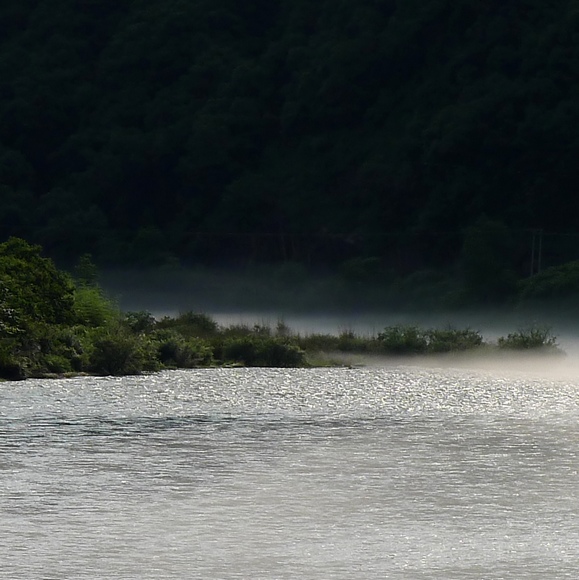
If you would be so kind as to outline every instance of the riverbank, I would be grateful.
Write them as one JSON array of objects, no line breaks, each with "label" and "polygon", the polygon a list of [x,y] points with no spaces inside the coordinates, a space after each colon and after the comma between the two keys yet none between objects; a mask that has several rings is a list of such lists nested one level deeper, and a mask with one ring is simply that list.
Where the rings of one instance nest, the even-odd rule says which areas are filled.
[{"label": "riverbank", "polygon": [[233,366],[289,368],[298,367],[373,365],[386,360],[410,360],[423,364],[428,360],[457,364],[473,356],[480,362],[494,358],[508,358],[514,353],[533,353],[542,357],[563,355],[556,338],[547,327],[531,327],[488,342],[479,331],[467,328],[423,328],[407,325],[390,326],[375,334],[363,335],[348,331],[337,333],[297,333],[280,321],[275,327],[262,324],[247,325],[237,324],[222,326],[206,314],[189,312],[173,317],[154,318],[149,312],[118,313],[116,317],[95,327],[79,326],[44,328],[45,335],[37,338],[37,345],[27,357],[15,350],[0,368],[3,379],[56,378],[83,374],[120,376],[172,369],[201,368]]},{"label": "riverbank", "polygon": [[14,380],[36,377],[64,376],[81,373],[96,375],[128,375],[170,369],[237,365],[252,367],[301,367],[341,364],[345,355],[414,357],[488,350],[560,353],[560,349],[549,327],[531,326],[487,341],[477,329],[390,323],[370,335],[344,330],[336,334],[324,332],[296,332],[280,319],[275,325],[259,324],[220,324],[209,315],[193,311],[182,312],[175,316],[153,316],[148,310],[126,311],[108,297],[96,281],[96,271],[88,258],[80,262],[74,277],[57,269],[51,260],[42,256],[41,249],[15,237],[0,245],[0,378]]}]

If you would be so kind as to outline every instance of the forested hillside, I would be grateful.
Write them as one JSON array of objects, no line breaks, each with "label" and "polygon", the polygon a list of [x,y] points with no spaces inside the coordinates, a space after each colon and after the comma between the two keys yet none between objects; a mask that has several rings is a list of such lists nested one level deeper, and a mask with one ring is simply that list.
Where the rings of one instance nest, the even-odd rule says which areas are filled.
[{"label": "forested hillside", "polygon": [[490,260],[499,255],[519,275],[529,272],[531,230],[543,229],[545,261],[554,263],[579,258],[579,14],[578,0],[485,0],[44,0],[19,0],[0,3],[0,237],[19,236],[43,245],[48,254],[65,264],[90,251],[99,264],[156,265],[177,259],[186,264],[221,264],[286,261],[336,265],[355,258],[373,258],[384,267],[405,271],[452,266],[474,244],[472,233],[488,226]]}]

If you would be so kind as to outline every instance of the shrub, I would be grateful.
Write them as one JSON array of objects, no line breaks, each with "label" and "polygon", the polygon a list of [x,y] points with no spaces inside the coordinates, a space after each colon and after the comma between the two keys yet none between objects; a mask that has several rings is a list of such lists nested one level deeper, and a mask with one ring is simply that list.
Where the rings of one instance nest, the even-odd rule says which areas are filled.
[{"label": "shrub", "polygon": [[9,305],[11,296],[11,291],[5,283],[0,279],[0,338],[5,338],[14,337],[24,332],[24,326],[16,310]]},{"label": "shrub", "polygon": [[153,331],[156,325],[156,321],[149,311],[131,311],[124,314],[123,319],[124,324],[134,333],[148,333]]},{"label": "shrub", "polygon": [[305,353],[297,345],[278,339],[266,337],[245,336],[247,337],[232,338],[226,341],[223,346],[223,357],[225,361],[242,363],[246,366],[285,367],[299,367],[305,365]]},{"label": "shrub", "polygon": [[221,334],[222,336],[227,338],[240,337],[255,336],[265,338],[269,338],[274,334],[269,326],[265,324],[257,324],[257,323],[252,326],[245,324],[234,324],[222,329]]},{"label": "shrub", "polygon": [[483,341],[481,333],[468,329],[459,330],[451,328],[445,329],[430,329],[425,333],[428,344],[428,352],[439,353],[461,351],[469,350],[482,345]]},{"label": "shrub", "polygon": [[93,262],[90,254],[86,253],[81,255],[74,269],[74,277],[76,282],[79,287],[84,287],[97,286],[98,276],[98,270],[96,266]]},{"label": "shrub", "polygon": [[93,286],[83,286],[75,290],[73,307],[75,323],[78,324],[91,327],[98,327],[105,326],[110,323],[119,318],[120,314],[118,309],[114,303],[105,296],[100,288]]},{"label": "shrub", "polygon": [[100,329],[92,336],[89,364],[89,370],[95,374],[104,375],[123,375],[138,374],[144,371],[158,370],[159,366],[153,346],[150,341],[141,335],[132,334],[120,326],[113,326],[105,329]]},{"label": "shrub", "polygon": [[355,352],[359,353],[368,352],[371,350],[371,346],[374,341],[371,339],[366,339],[356,335],[351,331],[344,331],[339,336],[337,346],[338,350],[345,352]]},{"label": "shrub", "polygon": [[26,378],[26,373],[22,361],[17,359],[14,355],[15,344],[13,340],[3,339],[0,342],[0,378],[10,380],[21,380]]},{"label": "shrub", "polygon": [[36,340],[39,350],[36,357],[32,357],[36,365],[34,372],[37,376],[45,370],[49,372],[56,373],[86,370],[88,363],[88,355],[83,341],[85,332],[82,327],[66,327],[46,326],[37,329],[37,336]]},{"label": "shrub", "polygon": [[239,362],[247,366],[260,366],[259,354],[260,348],[259,340],[254,337],[246,336],[247,337],[234,338],[227,340],[223,346],[222,355],[225,361]]},{"label": "shrub", "polygon": [[394,326],[385,328],[383,332],[378,334],[378,339],[382,351],[393,354],[417,354],[426,353],[428,346],[428,342],[424,332],[416,327],[412,326]]},{"label": "shrub", "polygon": [[158,322],[156,326],[161,329],[172,329],[186,337],[192,337],[207,338],[215,336],[219,331],[219,325],[209,316],[202,313],[187,312],[180,314],[177,318],[165,317]]},{"label": "shrub", "polygon": [[192,368],[200,366],[209,366],[213,361],[213,353],[209,344],[202,339],[186,339],[173,331],[161,331],[154,337],[157,344],[157,357],[162,364],[169,367],[186,368]]},{"label": "shrub", "polygon": [[293,333],[290,327],[281,319],[277,322],[275,330],[275,335],[279,337],[284,337],[288,338],[292,336]]},{"label": "shrub", "polygon": [[28,325],[27,332],[13,339],[3,339],[4,350],[9,357],[18,363],[26,376],[42,376],[47,373],[59,373],[85,370],[88,359],[81,338],[82,331],[81,327],[73,327],[36,323]]},{"label": "shrub", "polygon": [[498,340],[498,345],[501,349],[524,350],[534,349],[559,350],[555,336],[551,332],[550,327],[539,326],[535,326],[527,329],[523,329],[507,335],[507,337],[500,337]]},{"label": "shrub", "polygon": [[60,374],[67,373],[73,371],[73,368],[70,360],[69,360],[63,356],[55,354],[49,354],[44,357],[44,365],[46,369],[49,373],[53,373]]},{"label": "shrub", "polygon": [[270,344],[266,344],[264,349],[262,352],[263,359],[266,365],[280,368],[289,367],[300,367],[305,365],[305,354],[297,345],[272,341],[269,340]]},{"label": "shrub", "polygon": [[339,337],[329,334],[309,334],[302,337],[298,335],[297,340],[300,347],[306,351],[323,352],[329,352],[338,350],[339,341]]}]

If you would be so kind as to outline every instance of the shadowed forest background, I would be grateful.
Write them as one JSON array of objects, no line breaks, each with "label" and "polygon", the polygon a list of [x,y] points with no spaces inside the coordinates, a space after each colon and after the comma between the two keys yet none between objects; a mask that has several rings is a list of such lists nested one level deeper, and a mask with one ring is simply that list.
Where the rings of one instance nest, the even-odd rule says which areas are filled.
[{"label": "shadowed forest background", "polygon": [[43,246],[45,253],[67,268],[88,252],[101,268],[274,267],[279,284],[305,279],[311,271],[332,271],[353,288],[398,284],[398,293],[407,296],[416,285],[438,290],[452,302],[488,303],[541,298],[572,298],[579,287],[579,115],[579,3],[575,1],[383,0],[23,0],[0,4],[0,237],[18,236]]}]

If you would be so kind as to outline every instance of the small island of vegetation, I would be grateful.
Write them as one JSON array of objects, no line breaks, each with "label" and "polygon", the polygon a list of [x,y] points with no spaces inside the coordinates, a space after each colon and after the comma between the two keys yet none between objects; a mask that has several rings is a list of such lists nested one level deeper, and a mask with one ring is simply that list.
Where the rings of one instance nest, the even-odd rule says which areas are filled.
[{"label": "small island of vegetation", "polygon": [[422,355],[473,351],[477,349],[516,350],[535,349],[553,353],[560,352],[555,338],[547,328],[535,328],[510,334],[491,344],[485,343],[480,332],[469,329],[422,329],[412,326],[392,326],[373,336],[360,336],[348,331],[338,334],[296,334],[281,322],[273,329],[264,325],[234,325],[222,327],[206,314],[192,312],[156,319],[148,312],[122,312],[97,284],[97,271],[87,256],[81,259],[73,275],[58,269],[52,260],[43,256],[41,248],[16,237],[0,244],[0,378],[14,380],[29,378],[69,376],[82,373],[101,375],[124,375],[178,368],[190,368],[226,365],[278,367],[301,367],[335,364],[344,359],[332,356],[340,353],[389,356]]}]

